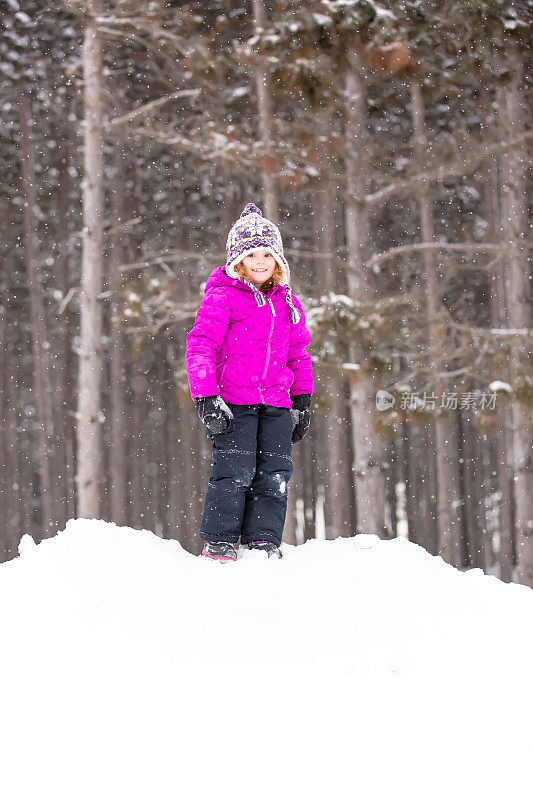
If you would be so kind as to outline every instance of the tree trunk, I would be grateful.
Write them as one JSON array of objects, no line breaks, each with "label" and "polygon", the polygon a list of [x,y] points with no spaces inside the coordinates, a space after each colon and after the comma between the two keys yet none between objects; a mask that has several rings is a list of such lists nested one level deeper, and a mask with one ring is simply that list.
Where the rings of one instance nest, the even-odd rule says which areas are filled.
[{"label": "tree trunk", "polygon": [[[321,423],[325,429],[323,457],[326,476],[325,481],[327,488],[325,511],[326,537],[331,539],[352,534],[352,517],[355,500],[353,483],[350,479],[351,454],[348,448],[348,410],[346,402],[345,377],[337,373],[324,383],[323,391],[329,406]],[[331,170],[330,161],[332,157],[324,143],[328,141],[331,120],[329,111],[318,115],[318,137],[325,154],[322,163],[322,180],[315,194],[314,214],[316,222],[315,229],[317,233],[317,250],[322,256],[318,264],[320,272],[316,277],[315,285],[320,293],[334,292],[337,258],[337,245],[335,219],[335,185],[329,174]]]},{"label": "tree trunk", "polygon": [[[437,522],[439,541],[439,553],[444,560],[456,566],[460,565],[460,541],[461,533],[457,511],[460,504],[457,483],[453,476],[455,453],[453,446],[453,418],[447,413],[437,412],[435,423],[435,441],[437,492]],[[443,395],[446,385],[438,375],[443,368],[444,332],[442,328],[439,283],[433,250],[425,250],[423,254],[426,296],[426,310],[428,337],[429,374],[434,374],[432,390],[438,404]],[[411,87],[414,148],[419,169],[423,169],[428,146],[425,128],[423,100],[420,85],[416,82],[412,82]],[[427,185],[422,184],[418,192],[421,223],[421,242],[434,242],[434,226],[430,195]]]},{"label": "tree trunk", "polygon": [[[499,519],[499,553],[500,579],[506,582],[511,582],[515,558],[514,530],[512,516],[512,491],[513,482],[511,413],[509,407],[499,402],[496,409],[496,424],[495,435],[499,456],[497,460],[498,486],[500,494]],[[497,328],[507,327],[507,301],[505,289],[505,259],[500,257],[490,275],[490,291],[492,324]],[[497,157],[493,155],[488,164],[486,190],[486,214],[488,225],[487,234],[489,241],[498,240],[500,211],[498,201],[498,164]],[[496,122],[492,102],[492,93],[487,86],[483,87],[482,102],[486,123],[486,129],[492,137]],[[511,381],[508,368],[502,362],[503,380]],[[492,545],[488,565],[492,564]]]},{"label": "tree trunk", "polygon": [[[438,536],[436,522],[436,492],[435,469],[434,426],[426,423],[419,423],[403,411],[401,427],[398,444],[401,455],[401,472],[405,486],[405,510],[409,540],[423,547],[433,555],[438,554]],[[403,293],[416,291],[417,314],[422,314],[422,289],[418,274],[411,286],[411,279],[404,270],[401,277],[401,288]],[[417,368],[415,361],[409,352],[399,359],[398,370],[399,374],[414,372],[415,378],[413,382],[413,391],[420,391],[421,380],[416,376]]]},{"label": "tree trunk", "polygon": [[[199,529],[211,465],[212,448],[203,459],[200,453],[208,444],[205,429],[199,418],[188,391],[176,393],[179,406],[178,423],[179,439],[176,444],[176,471],[181,474],[180,485],[181,502],[179,520],[179,542],[189,553],[200,554],[203,544],[199,536]],[[183,271],[176,276],[176,291],[186,300],[192,299],[191,284],[191,275]],[[184,365],[186,346],[186,331],[183,331],[176,354],[177,362]],[[180,226],[176,231],[177,246],[185,250],[189,243],[185,228]],[[186,210],[186,198],[184,194],[182,204]]]},{"label": "tree trunk", "polygon": [[[3,345],[0,349],[0,468],[0,562],[6,561],[10,556],[8,549],[8,545],[10,530],[10,515],[9,511],[10,489],[9,482],[13,480],[12,476],[9,474],[7,460],[8,456],[7,439],[8,422],[7,418],[8,410],[8,402],[7,393],[9,381],[8,374],[8,349],[6,320],[7,316],[7,308],[0,304],[0,340]],[[1,287],[3,297],[7,294],[3,281]]]},{"label": "tree trunk", "polygon": [[397,515],[397,508],[398,500],[396,487],[398,472],[397,468],[398,464],[397,442],[392,436],[387,443],[385,449],[385,459],[384,470],[386,498],[387,498],[385,512],[385,529],[391,538],[396,537],[398,520]]},{"label": "tree trunk", "polygon": [[[508,322],[512,329],[528,329],[531,325],[529,271],[525,239],[527,228],[527,203],[525,173],[526,158],[525,143],[500,153],[500,190],[501,198],[500,239],[505,248],[504,252]],[[514,475],[515,525],[518,565],[517,574],[518,581],[533,588],[533,465],[532,461],[533,445],[531,410],[527,405],[527,397],[521,397],[521,393],[527,386],[525,376],[526,367],[523,338],[518,336],[511,342],[511,381],[513,388],[512,419],[512,440]],[[507,141],[524,131],[524,104],[521,87],[523,69],[515,50],[510,57],[514,75],[509,85],[497,87],[500,138]]]},{"label": "tree trunk", "polygon": [[80,299],[80,334],[77,427],[77,477],[78,517],[98,518],[100,513],[100,471],[103,463],[101,430],[102,416],[101,404],[102,360],[101,336],[102,326],[102,311],[99,298],[102,288],[103,262],[103,140],[101,86],[102,74],[102,56],[100,39],[93,15],[98,10],[94,1],[88,4],[90,13],[84,33],[83,54],[85,123],[84,128],[83,233],[82,280]]},{"label": "tree trunk", "polygon": [[[58,405],[56,443],[61,473],[63,521],[75,517],[75,437],[74,414],[75,401],[73,392],[74,370],[72,345],[74,330],[70,305],[67,304],[58,316],[57,322],[59,351],[57,355],[58,366],[57,397]],[[58,238],[57,283],[63,300],[67,298],[70,288],[69,218],[70,204],[70,150],[71,140],[68,116],[72,106],[70,99],[67,95],[65,110],[67,117],[58,133]]]},{"label": "tree trunk", "polygon": [[146,402],[147,386],[142,355],[133,364],[131,381],[133,398],[132,403],[132,428],[129,438],[131,449],[129,456],[131,460],[131,512],[132,526],[137,529],[146,528],[145,516],[146,510],[146,483],[145,479],[146,449],[147,406]]},{"label": "tree trunk", "polygon": [[[364,261],[369,249],[369,232],[368,209],[364,201],[364,194],[368,179],[368,157],[365,149],[368,144],[368,129],[365,86],[356,57],[352,67],[346,74],[346,175],[348,199],[346,210],[346,233],[348,249],[348,285],[350,294],[360,302],[370,301],[374,294],[370,276],[364,271]],[[364,366],[356,379],[353,371],[349,371],[351,423],[354,456],[353,473],[356,490],[357,520],[356,532],[373,533],[381,537],[386,535],[385,514],[386,495],[383,468],[383,447],[373,423],[375,408],[375,389],[372,378],[365,370]],[[355,347],[350,347],[350,361],[357,361]]]},{"label": "tree trunk", "polygon": [[177,538],[180,526],[180,514],[181,508],[179,486],[179,472],[176,468],[177,464],[176,451],[179,435],[177,422],[177,406],[173,396],[174,387],[171,385],[166,387],[164,399],[164,455],[167,471],[167,506],[163,531],[163,538]]},{"label": "tree trunk", "polygon": [[293,475],[288,483],[287,500],[287,510],[283,533],[283,541],[293,545],[299,544],[300,532],[300,520],[297,519],[297,509],[301,508],[302,503],[300,478],[303,478],[303,470],[301,470],[300,457],[300,450],[293,450],[292,456],[293,466]]},{"label": "tree trunk", "polygon": [[186,528],[186,506],[187,498],[185,482],[187,470],[183,457],[183,443],[181,435],[184,425],[182,420],[184,409],[178,402],[176,389],[172,384],[166,387],[165,414],[165,457],[168,475],[167,494],[168,502],[166,528],[163,534],[165,538],[178,539],[181,543],[184,539]]},{"label": "tree trunk", "polygon": [[31,526],[31,518],[29,506],[23,502],[23,491],[25,487],[25,478],[21,473],[21,460],[25,457],[21,454],[20,435],[16,432],[22,429],[19,413],[20,388],[17,376],[13,381],[12,376],[18,374],[17,367],[9,352],[6,364],[9,379],[6,388],[6,398],[5,429],[6,473],[8,479],[5,485],[7,494],[6,503],[7,522],[4,537],[4,556],[6,560],[15,557],[22,532],[33,533]]},{"label": "tree trunk", "polygon": [[434,431],[433,426],[426,426],[404,420],[402,427],[402,440],[404,467],[404,478],[406,485],[406,509],[410,541],[420,545],[433,555],[438,554],[438,535],[436,521],[436,485],[432,459],[428,459],[427,454],[434,452]]},{"label": "tree trunk", "polygon": [[128,515],[126,446],[126,406],[124,401],[125,381],[122,328],[122,300],[121,296],[122,278],[119,267],[124,261],[123,233],[120,226],[125,222],[125,207],[124,200],[126,195],[124,157],[124,140],[120,135],[115,143],[112,206],[112,218],[116,231],[113,237],[110,262],[110,288],[111,292],[110,313],[110,434],[111,446],[109,456],[111,507],[111,518],[117,525],[126,525]]},{"label": "tree trunk", "polygon": [[151,437],[150,483],[154,522],[153,531],[159,536],[163,536],[164,520],[168,510],[168,470],[167,463],[164,457],[165,448],[164,435],[164,397],[167,380],[167,366],[162,356],[157,366],[157,381],[154,387],[155,401],[150,413]]},{"label": "tree trunk", "polygon": [[38,419],[40,496],[41,508],[41,535],[44,539],[54,533],[54,527],[57,522],[56,509],[51,478],[52,445],[54,434],[51,401],[51,385],[47,349],[48,345],[46,329],[45,310],[42,292],[42,279],[37,250],[37,235],[35,212],[37,200],[33,140],[31,132],[31,123],[27,89],[23,87],[19,97],[19,111],[21,154],[22,186],[24,201],[24,225],[25,257],[31,313],[31,326],[33,365],[33,390]]},{"label": "tree trunk", "polygon": [[[268,85],[268,74],[262,58],[255,72],[256,91],[259,120],[259,130],[261,141],[261,171],[264,201],[264,215],[277,225],[279,218],[278,197],[276,181],[274,173],[274,159],[270,141],[272,126],[272,100]],[[253,7],[255,34],[259,37],[266,24],[266,15],[263,0],[253,0]]]},{"label": "tree trunk", "polygon": [[466,537],[466,566],[473,568],[482,568],[485,572],[491,559],[487,551],[487,535],[482,490],[482,453],[479,434],[477,428],[471,419],[468,411],[457,410],[457,419],[459,427],[459,444],[460,468]]}]

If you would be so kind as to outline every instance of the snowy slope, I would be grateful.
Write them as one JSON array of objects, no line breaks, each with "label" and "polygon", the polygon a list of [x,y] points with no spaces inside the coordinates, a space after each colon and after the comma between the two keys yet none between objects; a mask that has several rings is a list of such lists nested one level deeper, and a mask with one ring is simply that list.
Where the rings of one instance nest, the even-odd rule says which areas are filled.
[{"label": "snowy slope", "polygon": [[529,798],[533,797],[532,756],[533,592],[525,587],[505,584],[476,570],[463,574],[404,539],[383,542],[372,536],[310,542],[298,548],[286,546],[282,561],[248,551],[237,563],[224,565],[191,556],[174,541],[100,521],[71,520],[65,531],[37,546],[26,535],[21,542],[21,557],[0,567],[1,649],[0,789],[5,800],[160,800],[228,798],[425,798]]}]

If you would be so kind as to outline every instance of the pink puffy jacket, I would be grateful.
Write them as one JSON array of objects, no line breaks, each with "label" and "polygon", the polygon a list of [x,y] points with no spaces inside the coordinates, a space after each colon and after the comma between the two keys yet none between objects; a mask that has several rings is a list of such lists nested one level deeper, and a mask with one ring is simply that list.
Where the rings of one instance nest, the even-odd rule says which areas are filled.
[{"label": "pink puffy jacket", "polygon": [[295,295],[291,294],[292,302],[301,314],[297,324],[290,323],[288,306],[284,288],[278,285],[268,291],[266,304],[259,306],[252,288],[242,281],[228,276],[223,265],[219,266],[210,274],[194,324],[186,338],[186,366],[192,399],[220,394],[226,402],[242,405],[258,403],[280,407],[292,408],[290,396],[313,393],[312,359],[306,349],[310,341],[303,310]]}]

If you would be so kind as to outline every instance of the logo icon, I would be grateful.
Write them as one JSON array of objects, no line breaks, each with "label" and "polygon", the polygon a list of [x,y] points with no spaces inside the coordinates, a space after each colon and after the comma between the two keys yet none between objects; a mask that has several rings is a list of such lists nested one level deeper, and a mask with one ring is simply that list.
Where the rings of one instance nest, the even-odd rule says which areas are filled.
[{"label": "logo icon", "polygon": [[376,407],[378,411],[385,411],[393,407],[395,402],[394,396],[385,390],[378,390],[376,394]]}]

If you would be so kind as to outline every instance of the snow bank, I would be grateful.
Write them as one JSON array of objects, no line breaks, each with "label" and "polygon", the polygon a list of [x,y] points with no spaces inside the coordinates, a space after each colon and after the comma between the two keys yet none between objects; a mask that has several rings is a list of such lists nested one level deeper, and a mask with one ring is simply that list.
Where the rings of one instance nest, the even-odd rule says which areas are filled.
[{"label": "snow bank", "polygon": [[283,560],[268,559],[264,553],[248,552],[236,563],[225,565],[193,557],[173,541],[101,521],[71,520],[64,531],[37,546],[23,536],[20,558],[0,566],[1,652],[0,785],[7,800],[160,800],[228,798],[438,798],[531,798],[532,702],[531,696],[533,593],[525,587],[505,584],[476,570],[463,574],[403,538],[384,543],[374,536],[311,542],[297,548],[285,545]]}]

